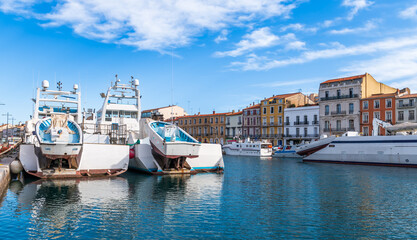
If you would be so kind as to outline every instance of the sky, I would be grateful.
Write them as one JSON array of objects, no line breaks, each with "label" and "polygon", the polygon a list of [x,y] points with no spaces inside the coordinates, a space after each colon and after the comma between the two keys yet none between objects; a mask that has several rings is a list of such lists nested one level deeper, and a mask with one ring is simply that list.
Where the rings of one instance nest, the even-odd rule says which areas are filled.
[{"label": "sky", "polygon": [[72,89],[73,84],[79,84],[82,95],[82,107],[99,109],[103,101],[99,94],[106,91],[117,73],[122,83],[127,83],[132,75],[139,80],[142,99],[142,110],[174,104],[184,107],[189,114],[233,111],[241,109],[272,95],[296,92],[317,93],[320,82],[335,78],[370,73],[376,80],[397,88],[409,87],[412,92],[417,92],[417,0],[402,1],[378,0],[212,0],[168,0],[160,1],[126,0],[111,1],[105,0],[0,0],[0,104],[0,123],[6,123],[5,113],[10,112],[15,122],[28,120],[33,111],[32,99],[36,88],[46,79],[54,89],[57,81],[61,81],[64,89]]}]

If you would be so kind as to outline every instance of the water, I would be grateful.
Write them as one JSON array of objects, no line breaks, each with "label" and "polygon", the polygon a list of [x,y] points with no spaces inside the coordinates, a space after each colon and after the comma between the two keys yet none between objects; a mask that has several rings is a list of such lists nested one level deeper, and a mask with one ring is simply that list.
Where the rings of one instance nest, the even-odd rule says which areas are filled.
[{"label": "water", "polygon": [[118,178],[93,180],[37,181],[24,184],[13,182],[0,204],[0,239],[193,239],[197,238],[210,239],[218,239],[323,238],[373,239],[378,238],[417,238],[417,209],[416,205],[417,193],[417,169],[310,163],[303,163],[293,159],[262,159],[250,157],[224,157],[226,169],[224,174],[202,174],[191,176],[148,176],[130,172]]}]

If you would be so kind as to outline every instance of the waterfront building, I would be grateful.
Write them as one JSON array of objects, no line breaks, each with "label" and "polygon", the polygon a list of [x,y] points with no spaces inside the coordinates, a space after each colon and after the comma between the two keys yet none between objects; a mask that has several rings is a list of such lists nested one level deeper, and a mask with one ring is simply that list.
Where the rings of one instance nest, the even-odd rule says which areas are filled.
[{"label": "waterfront building", "polygon": [[[392,124],[396,124],[396,110],[399,103],[396,104],[396,100],[397,99],[402,96],[410,93],[408,88],[399,90],[395,93],[381,94],[374,94],[370,97],[361,99],[360,102],[360,114],[361,112],[360,123],[361,121],[360,127],[361,131],[364,136],[372,135],[373,127],[373,119],[376,118],[381,120]],[[380,127],[378,131],[378,135],[386,136],[386,132],[384,128]],[[401,108],[400,106],[399,109],[408,108],[408,104],[401,104]],[[408,110],[406,110],[407,117],[408,119]],[[404,116],[403,112],[401,116]],[[398,102],[404,102],[402,101],[397,101]]]},{"label": "waterfront building", "polygon": [[201,142],[206,143],[217,143],[224,144],[226,136],[225,132],[226,126],[226,117],[228,113],[216,113],[214,110],[212,114],[198,114],[179,117],[175,120],[179,126],[196,139]]},{"label": "waterfront building", "polygon": [[365,73],[366,74],[354,76],[329,80],[321,83],[319,88],[320,130],[320,134],[332,135],[333,134],[342,134],[347,131],[355,131],[360,132],[360,99],[370,97],[374,94],[380,94],[395,93],[397,89],[378,82],[369,74]]},{"label": "waterfront building", "polygon": [[319,105],[314,105],[312,106],[306,106],[290,108],[286,108],[284,112],[284,126],[284,144],[291,144],[289,143],[297,144],[302,143],[307,141],[311,141],[319,138]]},{"label": "waterfront building", "polygon": [[260,117],[261,119],[260,108],[260,104],[254,104],[254,103],[250,105],[252,106],[246,107],[248,108],[243,109],[243,123],[242,128],[243,134],[243,138],[247,138],[260,139],[261,132]]},{"label": "waterfront building", "polygon": [[164,121],[169,120],[169,119],[187,115],[186,111],[182,107],[175,105],[151,109],[146,110],[142,111],[141,116],[143,118],[151,118],[155,120],[159,120]]},{"label": "waterfront building", "polygon": [[243,115],[243,111],[237,111],[239,112],[232,111],[231,113],[227,114],[226,119],[226,140],[237,139],[241,138],[242,136],[242,127],[243,123],[242,121]]},{"label": "waterfront building", "polygon": [[265,99],[261,101],[261,117],[262,135],[262,139],[267,139],[274,145],[281,145],[283,141],[284,125],[284,109],[291,107],[296,107],[314,103],[309,97],[301,93],[291,93],[287,94],[275,95],[269,98]]},{"label": "waterfront building", "polygon": [[417,94],[413,93],[415,94],[407,94],[397,97],[395,103],[396,101],[396,123],[413,122],[417,122],[416,117],[417,103],[416,105],[417,98]]}]

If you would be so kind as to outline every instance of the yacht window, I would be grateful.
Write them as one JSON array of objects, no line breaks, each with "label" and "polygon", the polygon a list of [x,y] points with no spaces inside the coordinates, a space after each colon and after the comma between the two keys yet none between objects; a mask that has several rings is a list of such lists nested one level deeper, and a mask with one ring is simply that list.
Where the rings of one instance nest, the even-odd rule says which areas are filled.
[{"label": "yacht window", "polygon": [[137,112],[131,112],[131,118],[137,118]]},{"label": "yacht window", "polygon": [[112,117],[118,117],[118,111],[112,111]]},{"label": "yacht window", "polygon": [[130,111],[126,111],[125,114],[125,116],[123,117],[127,118],[131,118],[131,112]]},{"label": "yacht window", "polygon": [[124,118],[125,115],[125,111],[120,111],[119,114],[120,118]]},{"label": "yacht window", "polygon": [[105,117],[107,118],[111,117],[112,112],[110,111],[106,111],[106,113]]}]

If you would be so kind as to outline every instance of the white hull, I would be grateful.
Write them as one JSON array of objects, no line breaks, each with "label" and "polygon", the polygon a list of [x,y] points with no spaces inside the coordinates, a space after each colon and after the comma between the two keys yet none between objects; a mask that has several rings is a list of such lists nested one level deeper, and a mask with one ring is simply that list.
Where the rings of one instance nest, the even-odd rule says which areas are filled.
[{"label": "white hull", "polygon": [[273,157],[282,158],[301,158],[303,157],[299,155],[295,152],[282,152],[280,153],[275,153],[272,155]]},{"label": "white hull", "polygon": [[[190,165],[191,171],[210,171],[223,170],[224,166],[222,154],[221,150],[221,146],[217,144],[201,144],[200,149],[199,147],[198,157],[190,158],[186,158],[186,162]],[[145,139],[141,139],[141,144],[135,145],[135,158],[131,158],[129,161],[129,169],[137,170],[145,172],[152,174],[164,174],[163,169],[158,165],[157,161],[152,154],[152,147],[149,141],[149,137]]]},{"label": "white hull", "polygon": [[40,147],[43,155],[56,156],[56,157],[60,156],[64,157],[65,156],[75,156],[79,154],[81,149],[82,144],[40,144]]},{"label": "white hull", "polygon": [[410,135],[408,136],[377,136],[341,137],[337,138],[326,147],[304,158],[304,161],[331,162],[358,164],[380,165],[403,166],[417,166],[417,135]]},{"label": "white hull", "polygon": [[100,175],[106,174],[109,175],[117,175],[127,170],[129,158],[129,147],[126,145],[95,144],[84,143],[81,151],[77,158],[78,169],[65,169],[61,172],[56,171],[52,173],[44,168],[45,163],[45,159],[39,159],[35,152],[35,146],[32,144],[22,144],[20,148],[20,160],[25,171],[29,174],[43,178],[77,177]]},{"label": "white hull", "polygon": [[306,156],[318,151],[326,146],[333,141],[336,137],[335,136],[332,136],[325,138],[315,141],[309,143],[298,147],[296,150],[297,154],[302,156]]},{"label": "white hull", "polygon": [[264,149],[246,149],[232,148],[225,146],[223,149],[226,155],[237,156],[243,156],[262,157],[268,157],[272,156],[272,150]]}]

